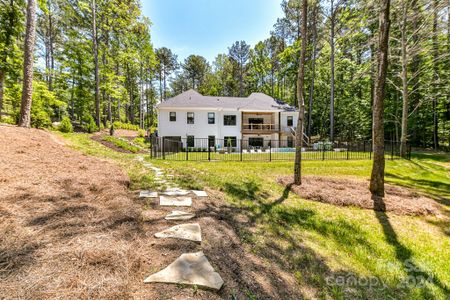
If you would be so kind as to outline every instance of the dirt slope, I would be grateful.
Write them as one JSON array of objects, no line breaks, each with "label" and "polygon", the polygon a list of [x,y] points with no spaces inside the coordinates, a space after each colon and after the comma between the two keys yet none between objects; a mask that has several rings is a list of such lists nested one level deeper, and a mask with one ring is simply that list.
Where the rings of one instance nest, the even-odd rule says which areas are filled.
[{"label": "dirt slope", "polygon": [[[259,299],[301,299],[294,277],[249,253],[243,247],[233,229],[222,214],[227,209],[220,195],[206,199],[194,199],[193,211],[202,212],[197,220],[202,228],[204,241],[202,245],[174,240],[160,240],[153,237],[155,232],[168,227],[167,221],[162,219],[169,209],[161,209],[154,202],[147,206],[127,188],[128,178],[118,167],[111,163],[83,155],[66,147],[58,138],[45,131],[0,125],[0,298],[11,299],[192,299],[247,299],[249,294]],[[163,268],[184,252],[204,250],[211,263],[223,277],[225,284],[219,293],[178,286],[161,284],[142,284],[143,279],[148,275]],[[141,212],[146,207],[146,221],[142,221]]]}]

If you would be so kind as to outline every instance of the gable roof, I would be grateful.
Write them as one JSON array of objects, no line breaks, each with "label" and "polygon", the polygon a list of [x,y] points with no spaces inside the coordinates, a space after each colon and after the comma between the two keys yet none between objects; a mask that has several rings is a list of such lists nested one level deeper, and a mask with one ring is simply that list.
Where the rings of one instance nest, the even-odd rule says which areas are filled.
[{"label": "gable roof", "polygon": [[253,93],[247,97],[228,97],[208,96],[204,96],[192,89],[189,90],[158,104],[156,108],[203,108],[226,109],[233,109],[241,111],[296,111],[295,108],[281,101],[275,99],[263,93]]}]

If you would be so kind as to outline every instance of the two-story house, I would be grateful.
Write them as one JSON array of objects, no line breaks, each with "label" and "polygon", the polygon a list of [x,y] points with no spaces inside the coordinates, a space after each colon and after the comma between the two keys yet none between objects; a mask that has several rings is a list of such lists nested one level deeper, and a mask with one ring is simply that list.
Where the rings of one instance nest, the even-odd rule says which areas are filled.
[{"label": "two-story house", "polygon": [[236,142],[242,139],[242,147],[267,147],[269,143],[273,147],[294,147],[294,132],[297,125],[298,112],[295,108],[262,93],[253,93],[247,97],[228,97],[204,96],[193,90],[189,90],[157,105],[158,117],[158,136],[169,140],[186,141],[188,147],[203,147],[205,142],[201,141],[208,139],[208,146],[221,146],[220,144],[231,143],[233,147],[239,147]]}]

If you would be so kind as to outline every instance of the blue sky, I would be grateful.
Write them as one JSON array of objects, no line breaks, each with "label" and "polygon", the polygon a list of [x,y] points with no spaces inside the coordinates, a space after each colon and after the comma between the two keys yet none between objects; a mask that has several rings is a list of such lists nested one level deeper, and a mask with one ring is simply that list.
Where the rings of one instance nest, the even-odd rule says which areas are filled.
[{"label": "blue sky", "polygon": [[244,40],[253,46],[256,42],[267,39],[277,18],[283,16],[279,0],[143,0],[143,13],[150,18],[153,24],[151,29],[152,39],[155,48],[166,46],[178,55],[179,60],[186,58],[189,54],[196,54],[204,56],[211,63],[218,53],[227,53],[230,46],[237,40]]}]

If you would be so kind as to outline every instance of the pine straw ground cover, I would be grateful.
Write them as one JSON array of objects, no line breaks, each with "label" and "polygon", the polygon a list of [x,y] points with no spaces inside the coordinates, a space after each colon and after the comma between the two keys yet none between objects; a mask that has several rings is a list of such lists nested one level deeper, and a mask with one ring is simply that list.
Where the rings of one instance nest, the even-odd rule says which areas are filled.
[{"label": "pine straw ground cover", "polygon": [[386,195],[383,199],[377,198],[373,198],[368,188],[368,180],[355,179],[312,176],[304,176],[302,180],[302,185],[293,185],[293,176],[286,176],[277,178],[277,182],[286,187],[301,197],[305,199],[341,206],[352,206],[379,211],[392,212],[402,215],[437,215],[444,209],[432,199],[424,196],[412,190],[402,187],[394,186],[386,184]]}]

